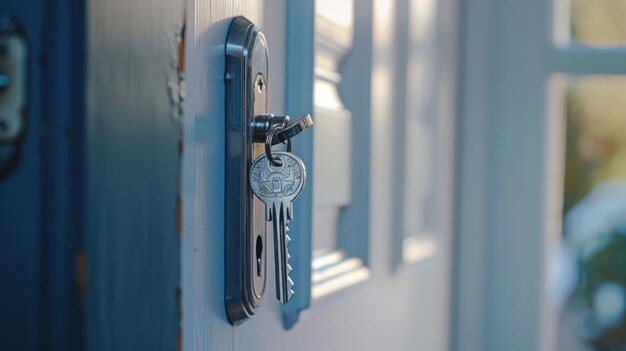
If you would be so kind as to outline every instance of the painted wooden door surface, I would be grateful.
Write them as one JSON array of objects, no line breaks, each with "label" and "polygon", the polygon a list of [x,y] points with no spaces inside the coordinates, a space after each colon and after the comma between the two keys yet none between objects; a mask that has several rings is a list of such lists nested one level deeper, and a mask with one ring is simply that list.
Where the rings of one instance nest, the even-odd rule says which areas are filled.
[{"label": "painted wooden door surface", "polygon": [[[451,80],[454,75],[453,51],[454,27],[413,26],[412,16],[432,12],[433,23],[452,23],[454,2],[392,1],[340,2],[335,18],[312,3],[275,0],[258,1],[190,0],[187,9],[185,56],[186,95],[184,104],[181,179],[182,239],[181,246],[182,350],[448,350],[450,302],[450,213],[452,144],[450,134],[453,128],[451,118],[435,119],[437,128],[429,131],[427,122],[405,118],[425,95],[420,81],[432,82],[436,79],[418,69],[434,60],[419,56],[419,45],[408,45],[434,32],[449,34],[450,46],[436,48],[445,55],[438,69],[445,72],[438,88],[447,93],[435,97],[437,114],[451,116]],[[273,297],[273,274],[269,274],[264,300],[256,316],[236,328],[228,323],[224,307],[224,82],[224,43],[231,18],[237,15],[244,15],[263,29],[270,47],[270,110],[276,114],[285,112],[295,116],[311,111],[316,122],[311,134],[294,139],[294,151],[304,159],[311,175],[308,192],[296,204],[293,232],[298,276],[295,301],[282,308]],[[433,231],[418,227],[419,235],[406,237],[398,220],[412,218],[410,213],[399,214],[410,200],[398,195],[423,174],[409,173],[421,167],[405,161],[420,156],[405,146],[421,149],[407,129],[417,130],[424,139],[433,138],[429,157],[438,171],[431,174],[439,201],[433,202]],[[325,212],[316,210],[315,199],[326,196],[323,189],[337,184],[325,183],[324,162],[335,162],[342,157],[350,164],[337,173],[349,190],[323,203],[325,209],[334,206],[341,212],[357,211],[346,229],[337,224],[337,233],[327,242],[315,241],[328,233],[320,228]],[[352,264],[351,282],[340,276],[332,281],[332,286],[316,284],[318,257],[327,258],[327,246],[340,262]],[[325,143],[346,147],[331,159],[315,157]],[[322,82],[334,96],[333,111],[320,96]],[[338,30],[335,45],[328,45],[319,30]],[[323,120],[322,114],[337,116],[342,111],[343,121]],[[413,67],[416,79],[406,79],[407,71],[397,67]],[[330,58],[336,62],[326,66],[315,58]],[[339,142],[330,135],[333,130],[340,130]],[[273,272],[273,261],[268,260],[268,271]],[[313,233],[310,243],[303,242]],[[398,178],[397,170],[405,176]]]}]

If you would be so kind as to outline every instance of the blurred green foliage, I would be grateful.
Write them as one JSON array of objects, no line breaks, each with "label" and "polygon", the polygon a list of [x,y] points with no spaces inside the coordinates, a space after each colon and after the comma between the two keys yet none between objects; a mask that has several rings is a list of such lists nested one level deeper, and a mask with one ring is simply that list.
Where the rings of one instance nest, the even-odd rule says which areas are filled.
[{"label": "blurred green foliage", "polygon": [[619,228],[612,232],[603,234],[598,237],[591,238],[582,245],[578,256],[579,276],[579,284],[569,300],[567,311],[569,319],[577,335],[590,344],[597,350],[608,351],[623,351],[626,346],[626,320],[625,316],[626,298],[624,294],[626,287],[626,230]]}]

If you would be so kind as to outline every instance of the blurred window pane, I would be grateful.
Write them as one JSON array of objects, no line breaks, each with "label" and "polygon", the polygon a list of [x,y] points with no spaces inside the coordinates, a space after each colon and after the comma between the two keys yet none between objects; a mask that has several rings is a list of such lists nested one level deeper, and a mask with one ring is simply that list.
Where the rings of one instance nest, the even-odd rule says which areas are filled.
[{"label": "blurred window pane", "polygon": [[592,76],[569,80],[567,91],[567,132],[564,206],[565,213],[572,208],[592,190],[598,184],[603,182],[626,179],[626,77]]},{"label": "blurred window pane", "polygon": [[626,45],[626,0],[571,0],[570,4],[571,28],[571,35],[572,39],[581,43],[594,46],[617,46]]}]

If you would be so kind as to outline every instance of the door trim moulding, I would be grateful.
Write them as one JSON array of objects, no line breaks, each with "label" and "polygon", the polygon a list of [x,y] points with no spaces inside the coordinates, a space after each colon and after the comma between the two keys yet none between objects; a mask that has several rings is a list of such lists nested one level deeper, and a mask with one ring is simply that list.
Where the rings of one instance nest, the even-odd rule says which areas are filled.
[{"label": "door trim moulding", "polygon": [[[312,111],[317,128],[307,136],[294,141],[294,148],[309,167],[313,177],[313,184],[301,194],[293,222],[295,235],[291,247],[294,251],[294,280],[298,290],[291,302],[281,307],[285,329],[290,329],[298,320],[300,312],[321,301],[330,298],[337,292],[367,281],[371,275],[368,265],[369,239],[369,221],[364,219],[363,214],[369,214],[370,163],[369,159],[370,127],[370,103],[363,104],[363,96],[370,97],[370,75],[364,76],[359,73],[371,71],[372,27],[372,3],[362,4],[357,8],[350,6],[351,16],[361,16],[347,23],[340,23],[320,15],[319,7],[312,3],[286,2],[286,72],[301,72],[297,75],[285,74],[285,110],[297,113]],[[341,148],[333,158],[337,162],[346,162],[349,172],[342,172],[347,177],[338,181],[343,185],[342,191],[326,192],[321,200],[316,190],[315,180],[320,181],[320,173],[315,173],[321,166],[314,161],[320,158],[319,149],[314,156],[314,140],[321,135],[324,123],[339,123],[348,136],[339,143]],[[323,231],[334,239],[335,245],[314,252],[312,239],[313,233],[315,204],[321,201],[334,208],[336,222],[330,221],[329,232]],[[350,77],[350,89],[342,84],[342,78]],[[321,91],[329,94],[322,100],[314,98]],[[358,124],[351,116],[359,115]],[[356,29],[357,22],[366,28]],[[351,150],[359,150],[357,155]]]}]

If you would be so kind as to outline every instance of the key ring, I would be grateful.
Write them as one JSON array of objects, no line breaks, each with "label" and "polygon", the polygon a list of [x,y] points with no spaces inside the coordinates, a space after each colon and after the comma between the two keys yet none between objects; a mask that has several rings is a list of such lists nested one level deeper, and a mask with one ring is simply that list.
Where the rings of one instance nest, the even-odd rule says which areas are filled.
[{"label": "key ring", "polygon": [[[281,125],[276,125],[271,127],[267,134],[265,145],[265,150],[266,156],[272,166],[277,167],[282,166],[282,163],[278,157],[274,157],[271,152],[272,142],[275,134],[280,132],[284,130],[284,127]],[[291,138],[287,138],[287,152],[291,152]]]}]

